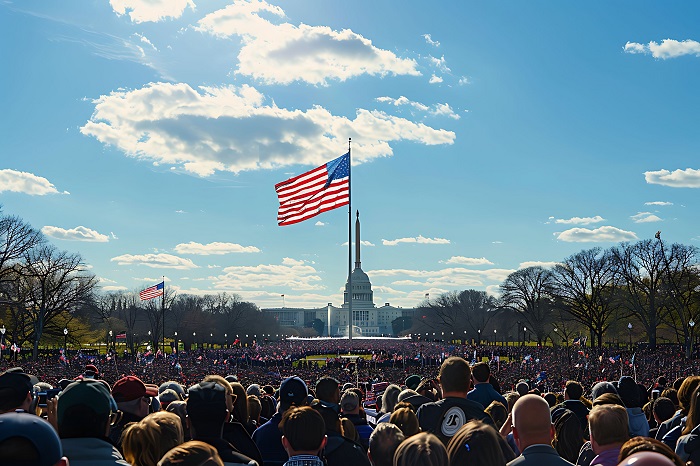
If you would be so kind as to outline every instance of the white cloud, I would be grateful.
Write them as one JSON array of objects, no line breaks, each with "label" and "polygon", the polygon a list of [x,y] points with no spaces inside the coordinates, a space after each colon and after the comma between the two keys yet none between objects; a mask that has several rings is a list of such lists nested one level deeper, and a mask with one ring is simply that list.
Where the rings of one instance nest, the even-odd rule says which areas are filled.
[{"label": "white cloud", "polygon": [[485,285],[485,282],[495,282],[500,283],[515,270],[503,269],[495,269],[477,270],[458,267],[431,271],[427,270],[395,269],[373,270],[366,273],[375,281],[375,277],[407,277],[391,282],[392,285],[399,286],[448,287],[454,289],[469,287],[480,287]]},{"label": "white cloud", "polygon": [[561,224],[571,224],[586,225],[594,223],[598,223],[606,220],[600,216],[595,216],[593,217],[573,217],[569,219],[556,219],[554,223]]},{"label": "white cloud", "polygon": [[470,84],[470,81],[468,77],[466,77],[463,76],[459,79],[458,84],[461,85],[465,85]]},{"label": "white cloud", "polygon": [[191,0],[110,0],[110,4],[117,15],[121,16],[128,13],[131,21],[135,23],[150,22],[157,22],[169,18],[177,19],[182,16],[185,9],[189,6],[193,11],[195,8],[195,3]]},{"label": "white cloud", "polygon": [[254,246],[243,246],[234,243],[214,242],[207,244],[202,244],[195,242],[177,244],[174,249],[176,253],[183,254],[210,255],[219,255],[233,253],[256,253],[260,252],[260,249]]},{"label": "white cloud", "polygon": [[451,71],[449,67],[447,67],[445,59],[443,55],[441,58],[437,58],[429,55],[429,59],[432,65],[440,70],[441,72],[446,73]]},{"label": "white cloud", "polygon": [[385,246],[395,246],[401,243],[407,243],[430,244],[450,244],[450,240],[441,238],[427,238],[420,235],[418,237],[400,238],[394,240],[390,240],[382,239],[382,244]]},{"label": "white cloud", "polygon": [[326,162],[330,153],[338,152],[341,141],[347,141],[348,135],[363,135],[354,145],[354,163],[361,163],[394,154],[389,143],[395,141],[413,141],[428,145],[453,144],[455,132],[437,129],[378,111],[357,110],[355,120],[333,115],[320,105],[304,111],[282,109],[273,104],[263,105],[264,96],[251,86],[201,87],[199,92],[186,84],[155,83],[134,91],[119,90],[95,100],[95,110],[90,120],[81,129],[82,133],[121,150],[130,156],[151,161],[155,164],[169,164],[202,176],[208,176],[217,171],[239,172],[245,170],[268,169],[300,164],[316,166]]},{"label": "white cloud", "polygon": [[154,51],[158,51],[157,47],[144,35],[138,34],[140,33],[135,33],[134,36],[138,38],[141,42],[150,46]]},{"label": "white cloud", "polygon": [[650,184],[656,184],[678,188],[700,188],[700,170],[688,168],[684,170],[678,169],[672,172],[664,169],[656,171],[648,171],[644,173],[646,182]]},{"label": "white cloud", "polygon": [[110,232],[111,238],[117,240],[119,239],[114,232]]},{"label": "white cloud", "polygon": [[282,289],[289,288],[293,290],[316,290],[323,289],[322,281],[314,267],[309,265],[305,265],[303,261],[297,261],[286,257],[281,265],[234,266],[223,268],[223,275],[217,276],[214,286],[218,289],[244,290],[276,287]]},{"label": "white cloud", "polygon": [[613,242],[630,241],[638,238],[634,232],[622,230],[618,228],[610,226],[602,226],[596,229],[574,228],[555,234],[559,240],[567,242]]},{"label": "white cloud", "polygon": [[212,269],[217,268],[221,268],[221,266],[219,265],[208,265],[207,268]]},{"label": "white cloud", "polygon": [[182,210],[176,210],[175,213],[180,214],[188,213],[186,211]]},{"label": "white cloud", "polygon": [[47,236],[57,239],[71,241],[96,242],[109,242],[109,236],[83,226],[78,226],[71,229],[66,229],[54,226],[47,226],[42,227],[41,231]]},{"label": "white cloud", "polygon": [[[369,241],[363,240],[361,240],[360,243],[363,246],[373,247],[376,245]],[[347,241],[341,244],[343,245],[340,246],[344,246],[346,247],[348,246],[348,242]],[[355,243],[356,242],[353,242],[353,247]]]},{"label": "white cloud", "polygon": [[441,83],[443,82],[443,78],[435,75],[434,73],[429,80],[429,84]]},{"label": "white cloud", "polygon": [[198,23],[197,29],[220,37],[241,36],[242,44],[238,57],[239,63],[236,73],[252,77],[268,83],[289,84],[295,81],[302,81],[319,85],[326,85],[329,79],[342,81],[364,74],[384,76],[389,75],[420,75],[415,60],[398,58],[393,52],[375,47],[370,40],[348,29],[337,31],[325,26],[295,25],[288,23],[275,24],[260,15],[284,18],[285,14],[281,8],[260,0],[253,2],[235,0],[231,4],[202,18]]},{"label": "white cloud", "polygon": [[126,291],[127,289],[127,287],[123,286],[113,285],[109,285],[101,288],[103,292],[104,291],[106,292],[115,291]]},{"label": "white cloud", "polygon": [[[0,169],[0,193],[5,192],[17,192],[32,195],[58,194],[59,192],[52,183],[45,178],[26,172],[22,172],[10,169]],[[62,194],[69,194],[66,190]]]},{"label": "white cloud", "polygon": [[163,281],[167,282],[166,283],[166,286],[172,286],[169,282],[173,281],[167,276],[162,276],[157,278],[151,277],[140,277],[142,278],[133,277],[133,280],[143,283],[159,283]]},{"label": "white cloud", "polygon": [[630,217],[635,223],[647,223],[663,221],[658,216],[650,212],[640,212]]},{"label": "white cloud", "polygon": [[199,268],[191,260],[178,257],[170,254],[161,253],[159,254],[147,254],[139,255],[125,254],[112,258],[111,261],[116,262],[120,265],[141,265],[154,268],[169,268],[183,270],[188,269]]},{"label": "white cloud", "polygon": [[395,106],[400,106],[407,105],[419,110],[435,116],[447,116],[454,119],[460,119],[461,117],[456,113],[454,111],[448,103],[439,103],[435,104],[431,107],[422,103],[410,100],[403,95],[396,99],[386,96],[375,98],[375,100],[384,103],[388,103]]},{"label": "white cloud", "polygon": [[438,47],[440,46],[440,42],[432,39],[431,34],[424,34],[423,37],[428,44],[434,46],[434,47]]},{"label": "white cloud", "polygon": [[518,269],[521,269],[531,267],[535,267],[552,268],[559,264],[558,262],[550,261],[527,261],[520,263]]},{"label": "white cloud", "polygon": [[461,256],[453,256],[444,263],[450,264],[473,265],[493,265],[493,263],[484,257],[480,258],[472,258]]},{"label": "white cloud", "polygon": [[653,201],[651,202],[646,202],[645,205],[662,206],[670,206],[674,204],[672,202],[660,201]]},{"label": "white cloud", "polygon": [[325,223],[321,221],[317,221],[315,224],[315,226],[321,226],[319,227],[326,226],[326,223]]},{"label": "white cloud", "polygon": [[671,39],[663,39],[660,44],[654,41],[644,44],[632,42],[627,42],[624,47],[624,52],[634,54],[651,54],[654,58],[667,59],[688,55],[693,55],[700,58],[700,42],[692,40],[687,40],[679,41]]}]

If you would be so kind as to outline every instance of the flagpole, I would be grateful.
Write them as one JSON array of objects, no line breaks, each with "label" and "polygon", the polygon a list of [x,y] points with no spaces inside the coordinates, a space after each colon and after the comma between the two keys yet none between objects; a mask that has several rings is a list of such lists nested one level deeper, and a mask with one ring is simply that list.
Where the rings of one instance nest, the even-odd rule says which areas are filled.
[{"label": "flagpole", "polygon": [[352,276],[352,216],[351,193],[351,137],[348,140],[348,308],[349,316],[348,320],[349,334],[348,332],[349,341],[352,341],[353,325],[353,320],[352,303],[353,299]]},{"label": "flagpole", "polygon": [[165,293],[164,276],[162,276],[163,282],[162,308],[162,349],[163,357],[164,361],[166,359],[165,340]]}]

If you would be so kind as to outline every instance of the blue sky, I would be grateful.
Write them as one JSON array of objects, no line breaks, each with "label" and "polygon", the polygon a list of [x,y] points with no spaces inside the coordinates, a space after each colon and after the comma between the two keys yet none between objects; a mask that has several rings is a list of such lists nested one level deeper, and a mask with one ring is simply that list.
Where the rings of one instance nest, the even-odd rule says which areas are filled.
[{"label": "blue sky", "polygon": [[666,241],[699,245],[698,198],[700,179],[697,84],[700,73],[699,6],[693,2],[446,2],[426,7],[426,2],[236,1],[162,0],[49,0],[28,2],[0,1],[0,26],[5,33],[0,84],[5,121],[0,130],[0,199],[4,213],[22,216],[60,248],[80,253],[105,290],[139,290],[165,278],[180,293],[234,292],[262,307],[288,306],[340,305],[347,272],[347,208],[340,208],[294,226],[277,227],[274,184],[345,154],[349,136],[353,141],[352,204],[362,214],[363,266],[375,285],[375,303],[413,307],[429,294],[472,288],[494,292],[508,273],[532,264],[547,265],[587,248],[652,237],[660,229]]}]

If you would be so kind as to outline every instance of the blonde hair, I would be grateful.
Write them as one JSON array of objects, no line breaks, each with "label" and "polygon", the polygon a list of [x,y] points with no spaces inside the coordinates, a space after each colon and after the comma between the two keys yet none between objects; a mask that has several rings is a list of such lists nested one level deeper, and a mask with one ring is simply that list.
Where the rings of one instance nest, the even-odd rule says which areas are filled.
[{"label": "blonde hair", "polygon": [[149,415],[140,421],[131,424],[123,431],[121,439],[124,455],[127,462],[134,466],[155,466],[164,454],[174,447],[183,443],[183,431],[180,418],[174,413],[160,411]]},{"label": "blonde hair", "polygon": [[190,441],[175,447],[167,452],[157,464],[157,466],[225,466],[217,452],[216,448],[206,443],[199,441]]},{"label": "blonde hair", "polygon": [[403,441],[396,450],[393,460],[393,466],[449,466],[449,461],[448,456],[444,445],[439,438],[432,434],[424,432],[415,435]]}]

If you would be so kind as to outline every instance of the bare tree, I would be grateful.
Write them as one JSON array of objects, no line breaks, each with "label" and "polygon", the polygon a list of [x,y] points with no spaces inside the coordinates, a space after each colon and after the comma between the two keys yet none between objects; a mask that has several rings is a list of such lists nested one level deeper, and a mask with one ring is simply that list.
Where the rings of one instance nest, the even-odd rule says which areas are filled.
[{"label": "bare tree", "polygon": [[537,338],[538,344],[542,344],[548,333],[548,326],[552,317],[551,312],[553,307],[552,298],[552,271],[539,266],[521,269],[510,274],[501,285],[503,307],[517,311],[525,319]]},{"label": "bare tree", "polygon": [[586,327],[590,333],[592,346],[603,347],[603,336],[610,324],[610,318],[615,310],[621,304],[615,299],[614,290],[616,277],[614,260],[611,253],[600,248],[593,248],[576,253],[555,266],[553,276],[553,291],[559,300],[574,319]]},{"label": "bare tree", "polygon": [[618,279],[618,286],[622,293],[621,300],[622,305],[633,315],[638,318],[649,337],[649,344],[651,351],[656,348],[658,326],[668,318],[669,308],[664,305],[665,300],[662,277],[665,260],[660,241],[646,239],[633,244],[625,243],[611,249],[615,262]]},{"label": "bare tree", "polygon": [[25,252],[23,265],[20,280],[26,299],[23,306],[33,322],[33,359],[38,357],[38,346],[47,325],[53,318],[65,311],[73,311],[77,306],[87,303],[92,297],[93,291],[97,284],[97,278],[93,275],[85,273],[80,255],[57,250],[53,245],[44,245]]},{"label": "bare tree", "polygon": [[14,269],[13,265],[20,261],[24,258],[28,251],[42,243],[44,240],[43,235],[21,219],[15,216],[3,216],[0,216],[0,282],[6,281],[8,275],[12,274]]},{"label": "bare tree", "polygon": [[427,300],[423,308],[428,318],[428,323],[431,323],[442,331],[454,332],[461,339],[477,339],[496,314],[498,308],[495,298],[483,291],[471,290],[455,291],[444,293],[432,300]]},{"label": "bare tree", "polygon": [[674,243],[670,248],[665,248],[659,231],[656,235],[664,261],[663,280],[669,313],[668,324],[683,336],[682,340],[686,345],[686,357],[691,358],[693,346],[695,320],[700,317],[700,271],[698,257],[698,251],[697,247]]}]

